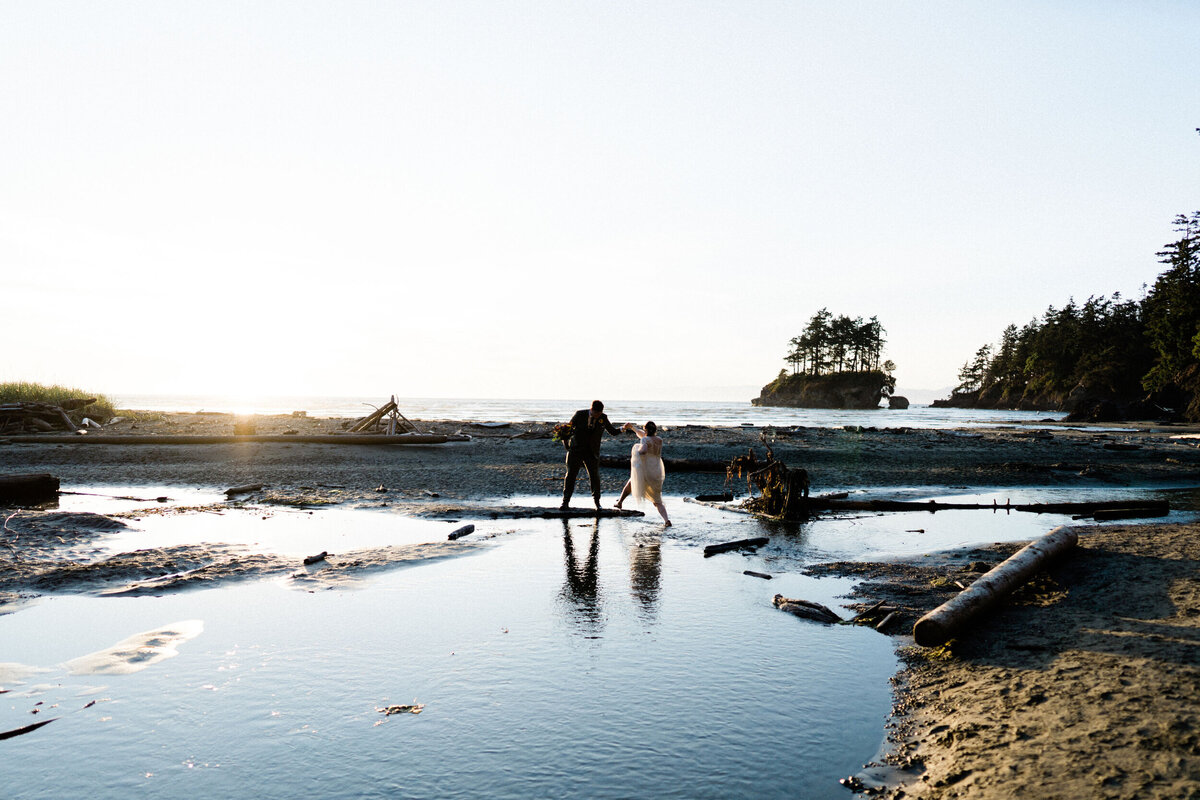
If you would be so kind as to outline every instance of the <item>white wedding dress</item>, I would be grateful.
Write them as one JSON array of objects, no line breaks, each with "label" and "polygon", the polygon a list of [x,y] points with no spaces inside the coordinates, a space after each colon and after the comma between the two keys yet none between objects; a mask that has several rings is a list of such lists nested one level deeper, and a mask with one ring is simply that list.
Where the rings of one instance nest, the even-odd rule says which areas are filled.
[{"label": "white wedding dress", "polygon": [[631,449],[630,471],[631,493],[636,502],[640,503],[643,498],[650,500],[655,505],[662,504],[662,489],[665,476],[665,468],[661,456],[663,444],[662,439],[656,436],[647,436],[642,438]]}]

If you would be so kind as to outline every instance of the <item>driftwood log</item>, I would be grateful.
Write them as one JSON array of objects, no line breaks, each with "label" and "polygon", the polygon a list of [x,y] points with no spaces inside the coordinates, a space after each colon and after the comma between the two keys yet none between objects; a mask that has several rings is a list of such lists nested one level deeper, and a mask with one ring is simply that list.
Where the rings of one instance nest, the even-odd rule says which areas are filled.
[{"label": "driftwood log", "polygon": [[383,425],[386,417],[386,435],[396,435],[398,431],[415,433],[419,432],[416,426],[412,423],[400,412],[394,396],[389,399],[389,401],[372,413],[358,420],[350,427],[350,431],[355,433],[371,429],[377,431]]},{"label": "driftwood log", "polygon": [[34,474],[17,474],[0,476],[0,503],[35,503],[53,500],[57,498],[60,486],[59,479],[50,474],[42,473]]},{"label": "driftwood log", "polygon": [[1031,543],[982,576],[953,598],[919,619],[914,626],[913,633],[916,644],[931,647],[943,644],[978,617],[1026,582],[1029,578],[1075,546],[1078,534],[1070,527],[1059,527]]},{"label": "driftwood log", "polygon": [[[781,461],[775,458],[769,445],[766,449],[766,461],[760,461],[751,447],[745,455],[734,457],[726,467],[726,484],[735,477],[745,477],[750,498],[743,503],[744,508],[759,515],[788,520],[801,520],[810,517],[812,508],[809,496],[809,477],[807,471],[801,468],[789,468]],[[754,497],[754,488],[759,490],[760,496]]]},{"label": "driftwood log", "polygon": [[[0,432],[19,432],[31,429],[40,431],[51,430],[60,430],[74,432],[79,427],[67,414],[63,406],[38,402],[12,402],[0,404]],[[94,400],[83,401],[83,405],[91,404]],[[84,406],[73,405],[72,408],[80,408]]]},{"label": "driftwood log", "polygon": [[842,618],[826,606],[813,602],[800,599],[794,599],[786,598],[777,593],[773,599],[774,606],[782,610],[800,617],[827,624],[831,624],[843,622]]},{"label": "driftwood log", "polygon": [[848,500],[822,499],[810,498],[809,505],[813,510],[840,511],[921,511],[934,512],[942,510],[983,510],[1062,514],[1077,514],[1091,516],[1097,512],[1112,510],[1139,510],[1139,516],[1153,516],[1164,515],[1169,512],[1169,502],[1155,500],[1040,503],[1013,504],[1008,502],[1002,503],[963,503],[928,501]]},{"label": "driftwood log", "polygon": [[757,537],[753,538],[745,539],[710,545],[704,547],[704,558],[717,554],[737,549],[750,548],[758,547],[767,544],[770,540],[766,537]]},{"label": "driftwood log", "polygon": [[474,532],[475,528],[474,524],[466,524],[456,529],[449,534],[447,538],[452,541],[466,536]]}]

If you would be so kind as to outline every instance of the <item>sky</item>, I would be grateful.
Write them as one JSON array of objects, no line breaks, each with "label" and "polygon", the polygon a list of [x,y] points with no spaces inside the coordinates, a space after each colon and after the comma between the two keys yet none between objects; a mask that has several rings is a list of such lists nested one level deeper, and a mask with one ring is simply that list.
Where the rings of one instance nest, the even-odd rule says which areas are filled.
[{"label": "sky", "polygon": [[673,2],[370,2],[93,2],[0,2],[0,379],[58,383],[116,395],[136,393],[698,400],[747,400],[782,369],[789,342],[818,309],[882,322],[900,393],[948,389],[978,347],[1069,299],[1115,293],[1136,299],[1162,269],[1154,254],[1173,238],[1172,219],[1200,208],[1200,4],[1192,2]]}]

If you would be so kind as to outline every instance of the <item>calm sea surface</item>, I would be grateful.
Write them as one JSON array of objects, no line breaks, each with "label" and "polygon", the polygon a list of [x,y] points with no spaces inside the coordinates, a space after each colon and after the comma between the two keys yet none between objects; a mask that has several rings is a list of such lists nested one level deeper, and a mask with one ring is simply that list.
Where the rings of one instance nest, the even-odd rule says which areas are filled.
[{"label": "calm sea surface", "polygon": [[[915,404],[904,411],[884,408],[863,411],[845,410],[766,408],[754,407],[748,402],[683,401],[629,401],[605,400],[609,416],[616,422],[653,420],[660,425],[784,426],[837,427],[844,426],[938,428],[1012,426],[1035,426],[1063,418],[1063,412],[1040,412],[943,409]],[[313,416],[353,417],[366,415],[387,398],[301,396],[260,398],[248,401],[234,401],[223,397],[192,395],[118,395],[113,399],[122,408],[184,412],[198,411],[273,414],[302,410]],[[426,420],[445,419],[486,422],[567,421],[575,410],[587,406],[591,399],[548,400],[540,399],[419,398],[400,398],[397,402],[406,418]]]}]

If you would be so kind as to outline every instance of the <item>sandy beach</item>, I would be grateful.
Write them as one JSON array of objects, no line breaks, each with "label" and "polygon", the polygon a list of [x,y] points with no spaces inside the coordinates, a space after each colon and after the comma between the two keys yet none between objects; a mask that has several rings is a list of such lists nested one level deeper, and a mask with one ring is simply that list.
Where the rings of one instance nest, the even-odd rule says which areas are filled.
[{"label": "sandy beach", "polygon": [[[1200,676],[1200,538],[1194,525],[1168,523],[1083,527],[1077,550],[968,634],[935,651],[911,645],[911,621],[1021,546],[1009,543],[880,564],[836,563],[812,566],[809,574],[853,575],[863,579],[846,605],[855,609],[883,598],[905,609],[906,624],[892,631],[906,666],[896,679],[896,712],[889,731],[889,753],[855,780],[863,789],[893,797],[1200,797],[1200,706],[1193,691]],[[455,421],[416,421],[425,432],[470,435],[470,440],[427,446],[318,445],[282,442],[237,442],[197,445],[89,444],[72,440],[53,444],[0,443],[0,474],[48,472],[62,479],[62,489],[151,486],[217,489],[262,483],[253,500],[264,504],[382,506],[421,516],[500,498],[531,496],[549,505],[561,492],[563,448],[548,438],[552,422],[487,427]],[[1197,432],[1185,426],[1139,425],[1123,431],[1055,426],[1035,430],[785,429],[686,427],[663,431],[665,458],[724,462],[752,447],[809,470],[814,493],[861,489],[876,497],[899,496],[913,487],[986,488],[1045,486],[1067,488],[1200,486],[1200,452],[1190,439],[1171,438]],[[142,413],[105,431],[132,435],[232,433],[232,418],[224,415]],[[668,462],[667,499],[727,489],[725,475],[715,471],[672,471]],[[284,416],[255,418],[257,433],[339,433],[345,421]],[[630,437],[603,443],[613,465],[602,470],[606,505],[612,503],[627,475],[620,461],[635,440]],[[727,487],[743,495],[746,484],[735,481]]]}]

